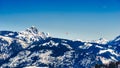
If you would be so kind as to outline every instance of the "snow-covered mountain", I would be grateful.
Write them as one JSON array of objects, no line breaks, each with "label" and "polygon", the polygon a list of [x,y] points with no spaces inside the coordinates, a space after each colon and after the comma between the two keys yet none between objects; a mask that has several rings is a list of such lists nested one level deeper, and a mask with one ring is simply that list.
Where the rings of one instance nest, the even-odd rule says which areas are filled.
[{"label": "snow-covered mountain", "polygon": [[68,40],[69,39],[54,38],[50,36],[49,35],[49,34],[43,32],[39,32],[37,28],[33,26],[29,28],[24,31],[19,32],[7,31],[0,31],[0,67],[3,68],[17,68],[33,66],[39,67],[58,68],[90,68],[95,66],[95,64],[107,64],[110,62],[116,61],[120,61],[120,36],[119,36],[114,39],[110,41],[108,41],[102,38],[98,40],[90,41],[89,42]]}]

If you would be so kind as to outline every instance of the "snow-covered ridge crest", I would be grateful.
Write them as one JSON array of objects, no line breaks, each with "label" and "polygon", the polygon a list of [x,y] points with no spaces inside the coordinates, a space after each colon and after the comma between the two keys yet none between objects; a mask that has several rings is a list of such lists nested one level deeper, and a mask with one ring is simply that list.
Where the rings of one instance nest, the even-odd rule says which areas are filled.
[{"label": "snow-covered ridge crest", "polygon": [[13,39],[8,37],[2,36],[0,36],[0,39],[8,41],[9,46],[12,42],[13,40]]},{"label": "snow-covered ridge crest", "polygon": [[[16,43],[20,43],[24,49],[25,48],[29,46],[27,45],[29,45],[35,41],[45,40],[48,36],[49,38],[49,34],[42,32],[41,32],[34,26],[31,27],[26,29],[26,30],[18,32],[8,31],[1,31],[0,33],[0,37],[1,41],[5,41],[9,43],[5,45],[9,45],[15,40],[18,42]],[[3,44],[2,42],[1,45]]]},{"label": "snow-covered ridge crest", "polygon": [[105,44],[106,44],[110,41],[104,38],[99,38],[101,39],[93,40],[84,40],[78,39],[74,41],[79,41],[83,42],[92,43]]},{"label": "snow-covered ridge crest", "polygon": [[79,67],[84,68],[91,68],[91,65],[95,66],[96,63],[101,64],[107,64],[111,62],[112,61],[120,61],[120,36],[113,40],[110,40],[114,42],[108,42],[106,39],[102,38],[101,38],[97,40],[91,41],[73,40],[59,38],[49,37],[49,34],[43,33],[45,32],[40,32],[36,27],[32,26],[33,27],[28,28],[25,30],[20,32],[6,31],[0,31],[0,67],[5,68],[9,67],[11,68],[15,68],[32,67],[41,67],[60,68],[67,68],[65,67],[71,68],[75,68]]},{"label": "snow-covered ridge crest", "polygon": [[24,31],[23,32],[23,33],[32,34],[34,36],[42,36],[40,37],[45,38],[49,36],[49,33],[40,32],[35,26],[31,26],[33,27],[28,28]]},{"label": "snow-covered ridge crest", "polygon": [[106,44],[110,41],[104,38],[101,38],[97,40],[92,40],[85,41],[83,42],[95,43],[102,44]]},{"label": "snow-covered ridge crest", "polygon": [[104,38],[101,38],[97,40],[93,40],[93,42],[101,44],[105,44],[109,41]]},{"label": "snow-covered ridge crest", "polygon": [[120,41],[120,35],[118,36],[113,40],[116,41]]},{"label": "snow-covered ridge crest", "polygon": [[38,34],[39,30],[38,32],[38,29],[34,26],[31,27],[26,29],[25,31],[33,34]]},{"label": "snow-covered ridge crest", "polygon": [[24,31],[19,32],[18,36],[17,37],[17,38],[26,40],[29,44],[30,43],[34,41],[39,41],[41,39],[45,39],[50,36],[48,34],[43,32],[39,32],[39,31],[35,26],[31,26],[33,27],[28,28]]}]

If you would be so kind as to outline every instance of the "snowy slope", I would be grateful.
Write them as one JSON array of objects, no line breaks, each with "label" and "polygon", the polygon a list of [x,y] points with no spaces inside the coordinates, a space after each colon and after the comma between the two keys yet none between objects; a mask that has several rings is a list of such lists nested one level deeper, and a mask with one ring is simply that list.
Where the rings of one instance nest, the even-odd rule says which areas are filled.
[{"label": "snowy slope", "polygon": [[114,40],[108,41],[102,38],[101,39],[87,42],[81,41],[76,41],[64,39],[50,37],[47,33],[41,32],[39,32],[37,28],[33,26],[23,31],[19,32],[7,31],[0,31],[0,66],[1,68],[5,68],[10,67],[10,68],[23,67],[40,67],[59,68],[89,68],[95,66],[95,64],[107,64],[112,61],[120,61],[120,36],[116,37]]}]

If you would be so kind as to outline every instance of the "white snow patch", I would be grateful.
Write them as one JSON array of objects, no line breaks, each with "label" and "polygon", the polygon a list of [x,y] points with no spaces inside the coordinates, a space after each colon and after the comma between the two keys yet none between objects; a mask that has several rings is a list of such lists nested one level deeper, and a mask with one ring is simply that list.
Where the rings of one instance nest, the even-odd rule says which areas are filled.
[{"label": "white snow patch", "polygon": [[74,40],[77,41],[84,42],[86,41],[79,39]]},{"label": "white snow patch", "polygon": [[84,45],[89,46],[89,47],[93,45],[89,43],[85,43]]},{"label": "white snow patch", "polygon": [[65,43],[61,43],[67,47],[67,48],[72,49],[72,47],[69,47],[71,46]]},{"label": "white snow patch", "polygon": [[39,61],[42,63],[47,64],[51,62],[49,62],[50,54],[52,54],[52,51],[48,51],[44,53],[42,53],[39,55],[40,59]]},{"label": "white snow patch", "polygon": [[10,33],[7,35],[14,35],[14,33]]},{"label": "white snow patch", "polygon": [[79,48],[83,49],[87,49],[93,45],[87,42],[85,43],[83,44],[85,45],[80,45]]},{"label": "white snow patch", "polygon": [[100,57],[100,61],[101,60],[103,64],[107,64],[111,62],[112,60],[111,59],[107,59],[103,57]]},{"label": "white snow patch", "polygon": [[116,61],[118,60],[114,58],[116,57],[110,56],[112,60]]},{"label": "white snow patch", "polygon": [[90,41],[93,42],[100,44],[105,44],[109,41],[103,38],[99,38],[101,39]]},{"label": "white snow patch", "polygon": [[11,44],[13,40],[12,38],[3,36],[0,36],[0,38],[4,39],[4,40],[8,41],[9,44]]},{"label": "white snow patch", "polygon": [[22,44],[23,49],[24,48],[28,47],[28,43],[24,42],[26,41],[18,40],[19,43]]},{"label": "white snow patch", "polygon": [[55,42],[51,40],[50,43],[55,46],[58,46],[59,43],[55,43]]},{"label": "white snow patch", "polygon": [[106,49],[108,50],[100,50],[99,53],[100,54],[107,52],[109,52],[114,55],[119,56],[119,54],[115,53],[114,50],[110,49]]},{"label": "white snow patch", "polygon": [[[53,47],[51,46],[56,46],[57,47],[59,43],[55,43],[54,41],[50,40],[50,42],[47,42],[41,45],[45,46],[49,45],[49,46]],[[52,45],[50,45],[50,44],[51,44]]]},{"label": "white snow patch", "polygon": [[81,59],[83,60],[80,62],[78,62],[84,66],[86,66],[90,64],[91,62],[91,58],[88,57],[88,58]]},{"label": "white snow patch", "polygon": [[101,48],[102,49],[104,47],[96,45],[97,48]]},{"label": "white snow patch", "polygon": [[9,55],[4,53],[5,54],[0,54],[0,59],[5,59],[9,57]]}]

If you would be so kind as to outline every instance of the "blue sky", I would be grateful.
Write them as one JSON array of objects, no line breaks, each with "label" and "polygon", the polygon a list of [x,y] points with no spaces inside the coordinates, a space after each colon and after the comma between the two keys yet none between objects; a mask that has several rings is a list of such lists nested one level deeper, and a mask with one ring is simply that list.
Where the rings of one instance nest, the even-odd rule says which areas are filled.
[{"label": "blue sky", "polygon": [[40,31],[47,32],[49,32],[52,36],[57,37],[71,39],[76,39],[89,40],[98,39],[102,37],[106,38],[107,39],[112,39],[117,36],[120,35],[120,0],[0,0],[0,30],[9,30],[20,31],[24,30],[29,27],[33,25],[37,27]]}]

